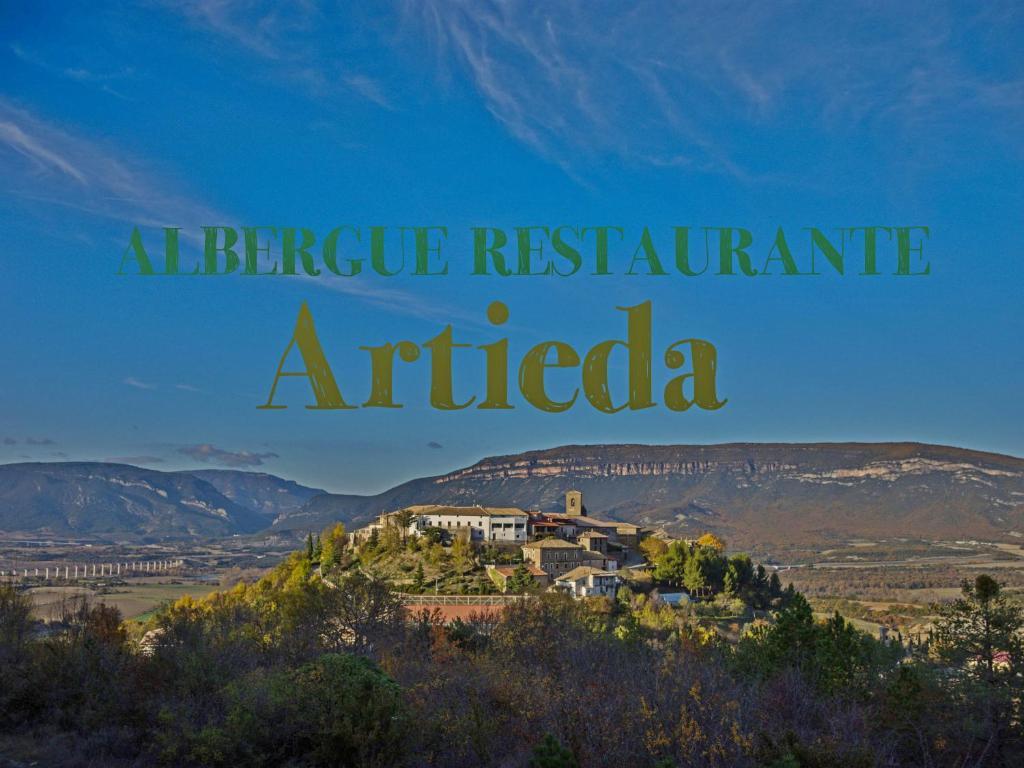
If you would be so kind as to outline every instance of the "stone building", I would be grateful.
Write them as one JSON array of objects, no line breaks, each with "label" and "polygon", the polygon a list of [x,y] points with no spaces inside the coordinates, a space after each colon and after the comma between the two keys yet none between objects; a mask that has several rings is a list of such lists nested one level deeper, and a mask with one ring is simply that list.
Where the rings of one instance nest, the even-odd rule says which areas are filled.
[{"label": "stone building", "polygon": [[463,507],[436,505],[420,505],[407,508],[416,515],[412,527],[415,533],[421,533],[430,528],[437,528],[448,531],[468,529],[470,541],[478,542],[524,542],[528,539],[527,530],[528,514],[521,509],[510,507],[485,507],[481,506]]},{"label": "stone building", "polygon": [[528,543],[522,547],[523,556],[524,560],[535,565],[553,578],[564,574],[583,564],[583,548],[576,544],[557,538],[551,538]]},{"label": "stone building", "polygon": [[619,577],[613,573],[589,566],[581,566],[555,579],[555,587],[567,591],[575,598],[602,596],[614,598],[616,594],[619,582]]}]

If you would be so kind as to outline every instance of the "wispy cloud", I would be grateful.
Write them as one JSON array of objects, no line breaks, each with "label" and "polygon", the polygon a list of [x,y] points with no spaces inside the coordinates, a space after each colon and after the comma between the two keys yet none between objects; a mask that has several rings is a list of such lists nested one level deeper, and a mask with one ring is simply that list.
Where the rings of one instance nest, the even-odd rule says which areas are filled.
[{"label": "wispy cloud", "polygon": [[114,89],[112,83],[129,79],[135,76],[135,70],[131,67],[123,67],[113,71],[99,71],[81,66],[63,66],[52,63],[43,56],[16,43],[10,46],[10,50],[16,58],[26,63],[39,68],[55,76],[96,88],[103,92],[121,99],[128,99],[125,95]]},{"label": "wispy cloud", "polygon": [[123,379],[122,383],[133,388],[144,390],[153,390],[157,389],[157,385],[143,381],[134,377],[130,376]]},{"label": "wispy cloud", "polygon": [[[220,36],[251,52],[267,62],[267,72],[295,83],[314,95],[320,97],[346,92],[355,94],[387,110],[394,110],[395,106],[381,81],[364,71],[353,71],[339,50],[344,41],[344,32],[336,27],[339,15],[338,8],[321,8],[321,3],[309,0],[287,3],[262,2],[258,0],[185,0],[165,3],[168,9],[185,17],[192,25]],[[304,41],[301,45],[294,44],[297,39]]]},{"label": "wispy cloud", "polygon": [[17,444],[17,440],[11,437],[3,437],[3,444],[8,446],[12,446]]},{"label": "wispy cloud", "polygon": [[290,33],[308,31],[316,14],[315,4],[303,1],[283,4],[266,3],[250,0],[185,0],[166,3],[169,8],[183,15],[197,26],[208,29],[267,58],[278,59],[287,55],[289,51],[282,42],[281,38]]},{"label": "wispy cloud", "polygon": [[343,82],[356,92],[381,107],[390,111],[395,111],[395,106],[386,95],[380,82],[362,74],[352,74],[343,77]]},{"label": "wispy cloud", "polygon": [[198,462],[236,468],[260,466],[267,460],[277,458],[277,454],[270,452],[231,451],[218,448],[209,443],[186,446],[178,449],[178,452],[189,457]]},{"label": "wispy cloud", "polygon": [[435,441],[430,441],[427,443],[427,447],[433,449],[443,449],[444,446],[440,443]]},{"label": "wispy cloud", "polygon": [[[201,243],[201,226],[216,223],[232,226],[238,219],[183,193],[167,191],[175,186],[138,158],[129,156],[51,124],[0,97],[0,180],[0,191],[45,205],[56,205],[146,228],[169,226],[182,227],[182,237]],[[323,276],[319,278],[298,278],[318,287],[345,294],[392,313],[423,318],[460,318],[464,313],[457,307],[445,307],[433,296],[424,296],[375,284],[368,275],[354,279]],[[138,388],[152,390],[153,386],[130,376],[123,383]]]},{"label": "wispy cloud", "polygon": [[103,459],[104,462],[111,463],[137,465],[151,465],[164,463],[164,459],[159,457],[147,455],[130,455],[128,456],[107,457]]},{"label": "wispy cloud", "polygon": [[1002,19],[979,18],[992,12],[981,8],[968,20],[941,3],[855,3],[844,5],[789,2],[754,5],[736,2],[707,4],[621,3],[448,0],[405,0],[403,14],[409,27],[430,41],[442,78],[464,72],[493,116],[516,138],[563,166],[607,152],[628,160],[655,166],[690,166],[745,176],[735,131],[746,126],[763,136],[769,128],[812,127],[827,130],[855,124],[888,137],[895,128],[918,141],[931,138],[920,129],[955,131],[968,114],[985,130],[985,118],[1004,126],[1024,127],[1024,74],[1019,67],[985,69],[957,31],[973,24],[972,39],[1013,58],[1022,18],[1006,3]]},{"label": "wispy cloud", "polygon": [[230,222],[231,218],[183,193],[168,191],[175,186],[140,159],[113,148],[71,133],[38,117],[27,110],[0,97],[0,170],[4,179],[2,192],[42,203],[63,206],[98,216],[147,227],[178,226],[195,229],[211,222]]},{"label": "wispy cloud", "polygon": [[81,185],[87,185],[85,175],[67,160],[55,151],[50,150],[31,135],[27,134],[20,126],[8,120],[0,120],[0,142],[29,160],[34,164],[38,172],[43,173],[54,170],[76,182]]},{"label": "wispy cloud", "polygon": [[175,385],[176,389],[180,390],[194,393],[198,393],[202,391],[201,389],[190,384],[184,383],[179,383]]}]

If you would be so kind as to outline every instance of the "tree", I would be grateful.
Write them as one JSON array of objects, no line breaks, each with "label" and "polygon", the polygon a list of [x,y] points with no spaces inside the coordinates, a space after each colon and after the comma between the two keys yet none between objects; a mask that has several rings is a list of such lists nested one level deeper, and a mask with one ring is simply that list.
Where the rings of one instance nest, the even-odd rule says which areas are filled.
[{"label": "tree", "polygon": [[456,567],[461,574],[472,565],[472,549],[466,536],[457,533],[454,539],[451,549],[451,554]]},{"label": "tree", "polygon": [[723,582],[723,593],[731,597],[737,596],[739,591],[738,585],[738,579],[734,570],[730,567],[726,570]]},{"label": "tree", "polygon": [[763,565],[758,564],[751,577],[748,590],[750,604],[755,608],[760,609],[767,609],[771,606],[770,587],[770,582],[765,569]]},{"label": "tree", "polygon": [[666,550],[656,561],[653,575],[656,581],[669,584],[678,587],[683,585],[685,580],[685,567],[690,554],[688,545],[681,541],[674,541],[669,544]]},{"label": "tree", "polygon": [[327,572],[340,562],[342,553],[346,544],[345,529],[343,523],[338,523],[325,529],[321,536],[321,547],[320,566],[322,572]]},{"label": "tree", "polygon": [[0,585],[0,665],[19,657],[28,639],[32,624],[31,615],[33,604],[29,593],[17,591],[14,586]]},{"label": "tree", "polygon": [[659,558],[665,554],[668,549],[668,544],[661,539],[655,536],[647,536],[640,542],[639,547],[640,551],[650,563],[655,563]]},{"label": "tree", "polygon": [[1008,603],[998,582],[989,575],[978,575],[973,584],[965,580],[962,584],[962,597],[938,609],[940,617],[935,627],[934,648],[939,659],[957,665],[967,677],[969,693],[977,698],[985,730],[980,736],[988,745],[985,750],[997,755],[1001,752],[1004,733],[1014,719],[1020,716],[1015,710],[1021,708],[1021,697],[1024,692],[1021,675],[1024,669],[1024,609]]},{"label": "tree", "polygon": [[370,535],[367,540],[366,545],[369,549],[374,550],[378,549],[380,545],[380,536],[378,528],[374,527],[371,531]]},{"label": "tree", "polygon": [[314,546],[313,535],[311,531],[307,536],[306,549],[306,555],[308,560],[312,561],[314,558]]},{"label": "tree", "polygon": [[777,613],[774,625],[759,627],[741,639],[735,650],[735,658],[741,668],[753,677],[767,678],[787,669],[795,670],[819,691],[827,695],[843,695],[849,698],[865,698],[881,678],[881,671],[894,665],[898,649],[890,651],[872,638],[858,630],[837,613],[823,623],[816,623],[810,603],[796,592],[789,604]]},{"label": "tree", "polygon": [[396,525],[389,525],[385,527],[380,535],[380,548],[384,551],[390,553],[398,552],[403,546],[402,534]]},{"label": "tree", "polygon": [[412,510],[406,509],[401,509],[394,513],[391,519],[396,527],[398,528],[401,534],[401,540],[403,544],[407,541],[409,527],[417,516]]},{"label": "tree", "polygon": [[523,594],[531,590],[535,585],[535,581],[527,566],[521,563],[515,569],[512,574],[507,580],[506,587],[506,591],[516,594]]},{"label": "tree", "polygon": [[752,602],[751,588],[753,580],[753,564],[748,554],[738,554],[729,559],[723,578],[723,591],[727,594],[741,598],[746,602]]},{"label": "tree", "polygon": [[552,734],[548,733],[540,743],[535,747],[528,768],[579,768],[579,764],[572,752],[561,744]]},{"label": "tree", "polygon": [[423,592],[425,588],[425,576],[422,562],[418,562],[414,578],[413,587],[413,591],[418,594]]},{"label": "tree", "polygon": [[987,575],[979,575],[973,584],[965,580],[962,584],[962,597],[950,604],[938,607],[940,618],[935,629],[935,644],[940,657],[963,666],[988,683],[994,683],[1000,676],[1000,670],[1008,670],[1010,661],[1020,662],[1021,642],[1020,634],[1024,626],[1024,616],[1020,607],[1008,604],[998,582]]},{"label": "tree", "polygon": [[31,615],[33,603],[28,592],[19,592],[13,586],[0,584],[0,730],[8,724],[8,720],[23,717],[30,703],[38,701],[38,695],[31,676],[22,667],[22,662],[30,658],[28,649],[33,621]]},{"label": "tree", "polygon": [[347,574],[339,583],[336,590],[326,590],[324,596],[328,600],[327,611],[334,626],[334,636],[340,646],[362,651],[370,647],[379,637],[391,635],[398,631],[402,624],[402,607],[400,599],[393,593],[389,584],[383,581],[371,578],[360,572]]},{"label": "tree", "polygon": [[[228,686],[225,693],[227,711],[222,729],[216,729],[221,737],[210,741],[211,728],[204,732],[207,749],[218,757],[215,764],[343,766],[385,766],[402,763],[409,718],[399,686],[367,659],[351,655],[331,653],[297,669],[256,670]],[[207,757],[209,753],[201,753],[192,757]]]},{"label": "tree", "polygon": [[713,533],[707,532],[697,539],[696,546],[713,550],[720,554],[724,551],[726,546],[724,541]]},{"label": "tree", "polygon": [[692,593],[704,589],[707,585],[707,580],[705,574],[703,563],[704,559],[700,554],[695,552],[687,560],[685,564],[683,581],[687,590]]}]

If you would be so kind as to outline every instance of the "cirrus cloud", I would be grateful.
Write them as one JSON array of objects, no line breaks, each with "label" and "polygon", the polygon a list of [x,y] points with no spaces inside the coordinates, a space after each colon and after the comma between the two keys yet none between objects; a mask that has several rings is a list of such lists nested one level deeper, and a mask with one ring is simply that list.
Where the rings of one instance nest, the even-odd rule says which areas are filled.
[{"label": "cirrus cloud", "polygon": [[[535,3],[524,0],[404,0],[406,24],[429,42],[443,80],[462,75],[492,115],[512,136],[563,167],[603,153],[653,167],[687,166],[749,178],[741,160],[750,139],[802,126],[823,136],[854,126],[890,142],[933,143],[968,124],[981,135],[1000,135],[1019,149],[1024,121],[1024,74],[1016,51],[1024,14],[1011,2],[959,8],[952,3],[813,3],[792,1],[760,4],[738,3],[587,2]],[[1018,63],[1000,67],[985,64],[1004,59]]]}]

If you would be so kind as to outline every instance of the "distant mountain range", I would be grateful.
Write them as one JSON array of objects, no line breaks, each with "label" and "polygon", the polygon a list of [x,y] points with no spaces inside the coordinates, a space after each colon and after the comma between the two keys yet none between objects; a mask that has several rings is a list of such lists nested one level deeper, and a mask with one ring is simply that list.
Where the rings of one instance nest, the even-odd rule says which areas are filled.
[{"label": "distant mountain range", "polygon": [[298,535],[340,520],[352,528],[382,512],[417,503],[513,505],[527,509],[558,510],[565,490],[580,489],[590,514],[637,523],[678,536],[712,530],[739,547],[824,543],[860,537],[901,537],[943,540],[966,539],[1024,541],[1024,459],[957,448],[913,443],[839,443],[783,444],[754,443],[699,446],[596,445],[561,447],[487,459],[444,475],[413,480],[373,496],[329,494],[266,474],[227,470],[165,473],[121,465],[77,463],[0,465],[0,530],[129,538],[212,537],[260,531]]},{"label": "distant mountain range", "polygon": [[229,470],[203,470],[192,472],[163,472],[120,464],[80,462],[0,464],[0,532],[111,540],[206,539],[265,530],[281,516],[296,512],[311,498],[324,492],[270,475]]}]

